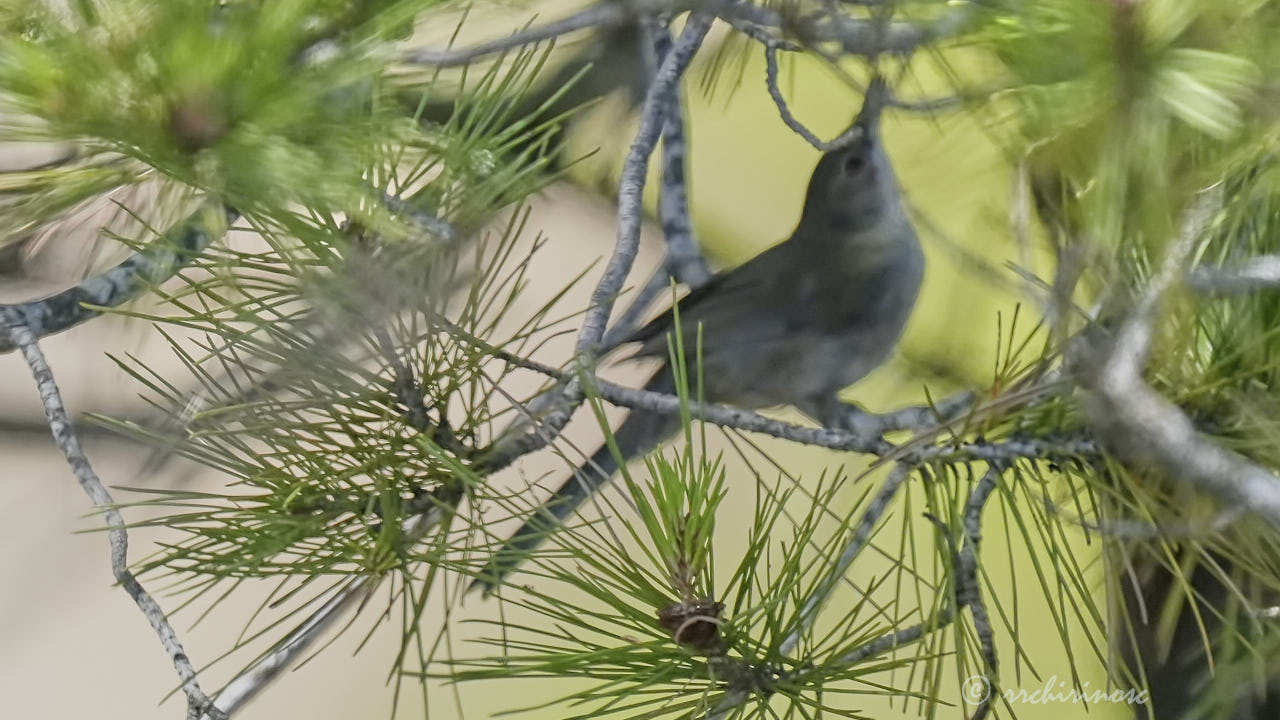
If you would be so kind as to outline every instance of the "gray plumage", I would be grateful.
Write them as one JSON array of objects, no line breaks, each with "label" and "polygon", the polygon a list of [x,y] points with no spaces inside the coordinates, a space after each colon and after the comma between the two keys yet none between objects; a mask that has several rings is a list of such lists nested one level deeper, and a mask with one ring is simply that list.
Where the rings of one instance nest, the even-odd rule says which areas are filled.
[{"label": "gray plumage", "polygon": [[[903,208],[893,171],[880,141],[878,121],[881,92],[870,92],[856,123],[862,131],[844,147],[825,153],[812,174],[801,218],[791,237],[729,272],[718,275],[679,301],[680,333],[691,364],[701,331],[702,395],[707,401],[754,409],[790,404],[828,427],[844,427],[857,410],[839,401],[838,393],[883,363],[890,355],[915,304],[924,269],[924,256]],[[493,558],[478,582],[491,588],[532,548],[565,520],[619,469],[613,453],[604,445],[574,473]],[[647,453],[680,429],[680,417],[634,410],[613,435],[623,460]],[[669,310],[624,341],[639,344],[636,357],[668,357],[669,337],[675,326]],[[644,387],[671,394],[676,388],[670,368],[664,365]]]}]

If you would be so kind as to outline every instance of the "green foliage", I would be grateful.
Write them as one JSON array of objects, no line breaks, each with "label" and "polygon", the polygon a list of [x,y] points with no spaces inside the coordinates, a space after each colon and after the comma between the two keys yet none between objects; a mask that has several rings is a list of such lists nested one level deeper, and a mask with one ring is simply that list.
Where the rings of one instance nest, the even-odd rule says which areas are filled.
[{"label": "green foliage", "polygon": [[[165,304],[117,311],[157,323],[186,372],[172,378],[131,357],[114,358],[181,429],[174,435],[106,418],[101,421],[228,474],[229,493],[166,491],[139,502],[165,513],[154,521],[185,536],[142,563],[147,576],[169,575],[195,599],[255,578],[279,581],[270,602],[297,607],[345,583],[389,578],[402,629],[397,679],[588,678],[565,697],[576,717],[852,716],[861,697],[892,693],[907,711],[950,718],[950,681],[988,671],[983,635],[960,601],[957,550],[978,541],[965,532],[967,501],[990,468],[973,446],[1040,440],[1052,449],[1009,462],[985,518],[989,541],[975,571],[1015,675],[1040,675],[1022,607],[1041,600],[1073,668],[1130,651],[1129,665],[1111,667],[1119,680],[1141,684],[1143,632],[1167,655],[1189,616],[1221,675],[1202,710],[1225,713],[1232,684],[1265,679],[1280,636],[1257,612],[1280,592],[1280,548],[1271,529],[1252,519],[1217,527],[1223,509],[1177,480],[1070,444],[1090,438],[1084,403],[1065,374],[1073,342],[1107,332],[1133,308],[1196,190],[1221,182],[1226,199],[1196,262],[1226,266],[1280,249],[1272,79],[1280,72],[1277,4],[1252,0],[1041,0],[987,4],[962,40],[996,61],[990,109],[1011,158],[1024,165],[1049,243],[1079,271],[1058,284],[1043,326],[1002,320],[993,372],[979,412],[908,443],[884,465],[931,447],[852,562],[858,584],[835,591],[840,610],[811,623],[810,602],[846,576],[843,557],[878,486],[875,474],[825,473],[812,483],[754,472],[757,497],[743,540],[726,536],[726,465],[706,455],[705,428],[686,417],[686,449],[649,458],[644,476],[622,471],[625,503],[600,502],[618,521],[584,523],[550,537],[553,545],[501,599],[535,621],[495,620],[478,656],[456,656],[443,640],[455,599],[441,578],[468,577],[496,544],[484,508],[530,509],[475,471],[530,398],[505,396],[520,357],[561,331],[580,309],[524,302],[531,257],[521,202],[547,181],[546,161],[559,121],[519,115],[520,102],[546,68],[543,50],[508,52],[483,73],[463,73],[455,111],[441,124],[420,119],[436,88],[429,73],[398,73],[388,50],[436,0],[234,2],[82,0],[57,10],[35,1],[6,3],[0,11],[0,90],[5,100],[4,138],[65,142],[75,150],[59,164],[0,176],[6,221],[19,233],[55,224],[78,204],[157,180],[170,211],[200,196],[240,209],[257,238],[214,247],[159,296]],[[1193,417],[1207,436],[1269,468],[1280,468],[1280,299],[1261,293],[1207,299],[1183,293],[1169,298],[1147,379]],[[1125,579],[1168,581],[1157,606],[1132,608]],[[920,634],[890,651],[864,653],[868,644],[914,626]],[[992,580],[1002,546],[1018,582],[1007,588]],[[683,380],[697,368],[695,348],[674,348]],[[910,3],[904,18],[935,18],[944,3]],[[707,71],[707,87],[733,68],[727,51]],[[1206,576],[1230,592],[1212,597],[1198,585]],[[423,618],[442,596],[446,620]],[[538,109],[552,108],[567,88],[556,88]],[[488,226],[469,247],[457,240]],[[940,531],[909,521],[927,515]]]},{"label": "green foliage", "polygon": [[[293,203],[317,210],[353,214],[366,223],[386,218],[366,215],[370,191],[363,175],[383,144],[422,144],[426,138],[380,90],[384,62],[373,52],[390,32],[379,23],[359,23],[338,42],[321,43],[325,30],[354,10],[349,3],[305,1],[220,4],[201,0],[97,2],[86,0],[61,11],[43,2],[18,3],[10,23],[24,29],[3,39],[0,85],[13,112],[20,113],[18,129],[35,138],[79,141],[88,152],[109,152],[131,157],[170,177],[213,194],[245,212],[274,212]],[[430,3],[394,3],[399,18]]]},{"label": "green foliage", "polygon": [[[617,524],[589,523],[549,537],[554,550],[536,555],[531,573],[544,579],[535,587],[515,585],[502,595],[504,603],[532,614],[534,623],[494,622],[496,632],[479,640],[499,654],[455,662],[446,677],[457,679],[589,678],[592,682],[561,699],[575,709],[566,717],[699,718],[722,709],[728,717],[776,712],[780,717],[801,717],[823,711],[841,713],[851,696],[881,694],[889,673],[919,665],[919,685],[927,687],[941,667],[929,651],[895,659],[878,656],[849,660],[861,646],[895,629],[892,623],[929,622],[938,609],[931,605],[890,618],[876,608],[869,592],[852,600],[836,626],[804,634],[800,652],[792,655],[780,647],[793,629],[800,627],[806,598],[824,581],[850,530],[851,519],[801,509],[832,505],[849,490],[849,478],[840,475],[806,491],[782,477],[760,489],[745,541],[735,539],[727,552],[715,552],[717,510],[725,495],[724,472],[717,460],[706,458],[691,444],[672,459],[656,455],[648,460],[646,481],[624,470],[626,497],[635,513],[619,513]],[[572,557],[572,565],[548,559]],[[872,582],[872,591],[889,577]]]},{"label": "green foliage", "polygon": [[1120,247],[1120,259],[1136,248],[1160,247],[1175,233],[1177,217],[1190,193],[1222,176],[1224,155],[1253,137],[1242,132],[1262,79],[1273,76],[1278,60],[1269,37],[1275,23],[1273,3],[1237,2],[1047,0],[1010,4],[990,29],[991,45],[1009,78],[1011,100],[1016,102],[1021,151],[1029,156],[1038,173],[1054,173],[1043,192],[1070,206],[1070,226],[1106,247]]},{"label": "green foliage", "polygon": [[[1018,136],[1009,143],[1031,165],[1038,208],[1054,240],[1080,253],[1081,276],[1071,299],[1081,306],[1059,316],[1070,328],[1085,328],[1084,307],[1109,322],[1125,316],[1174,237],[1192,192],[1222,183],[1227,201],[1195,259],[1199,265],[1234,267],[1250,257],[1276,252],[1274,113],[1266,108],[1269,78],[1276,77],[1277,6],[1267,2],[1084,2],[1047,0],[1017,4],[989,32],[1011,82]],[[1139,678],[1145,673],[1138,658],[1176,662],[1175,635],[1206,654],[1221,682],[1205,683],[1194,717],[1225,717],[1235,710],[1241,694],[1228,678],[1251,677],[1264,685],[1278,633],[1256,617],[1257,605],[1276,592],[1277,549],[1271,529],[1256,521],[1224,522],[1223,510],[1186,484],[1146,469],[1110,461],[1078,477],[1087,485],[1099,526],[1107,542],[1108,575],[1132,579],[1107,586],[1121,645]],[[1268,467],[1279,468],[1274,397],[1276,302],[1273,292],[1207,298],[1180,293],[1159,318],[1159,345],[1151,360],[1148,382],[1190,414],[1204,434]],[[1079,423],[1059,402],[1020,415],[1028,425],[1066,429]],[[1141,588],[1152,588],[1149,600],[1132,600]]]},{"label": "green foliage", "polygon": [[[339,174],[350,182],[331,199],[263,190],[245,210],[256,237],[210,249],[186,269],[177,288],[155,289],[164,304],[115,311],[156,323],[186,370],[184,378],[166,376],[131,356],[112,359],[146,389],[146,400],[181,429],[176,433],[100,417],[98,421],[225,473],[234,481],[229,492],[216,494],[173,490],[136,502],[164,513],[154,524],[181,531],[186,537],[141,563],[144,575],[172,577],[191,602],[236,588],[247,578],[276,578],[275,603],[299,603],[265,629],[236,640],[239,649],[304,610],[308,603],[353,578],[396,578],[396,596],[406,605],[401,663],[408,663],[420,629],[412,618],[421,613],[446,555],[461,538],[453,526],[458,504],[478,483],[469,468],[481,444],[506,417],[495,415],[493,399],[514,369],[488,366],[493,346],[519,353],[544,341],[557,325],[557,298],[538,308],[520,302],[533,249],[522,238],[529,215],[518,203],[550,178],[542,169],[555,122],[508,123],[509,98],[526,92],[546,53],[533,49],[514,54],[485,73],[458,100],[458,118],[443,127],[415,126],[408,107],[397,122],[412,132],[386,136],[367,123],[308,134],[307,155],[354,163]],[[236,193],[258,182],[289,182],[299,192],[323,191],[323,183],[254,174]],[[507,222],[463,245],[460,237],[505,207]],[[323,156],[342,131],[360,154]],[[445,519],[424,529],[413,520],[437,512]],[[222,141],[202,151],[230,162]],[[334,583],[318,591],[303,590],[327,575]],[[319,127],[298,116],[298,130]],[[396,218],[383,197],[395,197]]]}]

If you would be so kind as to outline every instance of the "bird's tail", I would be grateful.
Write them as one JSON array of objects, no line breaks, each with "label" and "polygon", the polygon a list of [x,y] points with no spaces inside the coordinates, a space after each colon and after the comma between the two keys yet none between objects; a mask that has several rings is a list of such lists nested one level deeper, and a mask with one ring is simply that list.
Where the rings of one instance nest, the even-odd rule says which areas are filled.
[{"label": "bird's tail", "polygon": [[[502,584],[503,580],[532,550],[552,533],[557,531],[571,515],[616,473],[620,464],[608,444],[604,444],[560,485],[549,499],[534,512],[517,532],[492,557],[472,587],[481,586],[486,594]],[[659,414],[637,409],[632,411],[613,436],[620,458],[625,462],[651,451],[681,428],[681,420],[678,414]],[[672,371],[664,365],[645,385],[646,390],[668,394],[675,394],[675,384]]]}]

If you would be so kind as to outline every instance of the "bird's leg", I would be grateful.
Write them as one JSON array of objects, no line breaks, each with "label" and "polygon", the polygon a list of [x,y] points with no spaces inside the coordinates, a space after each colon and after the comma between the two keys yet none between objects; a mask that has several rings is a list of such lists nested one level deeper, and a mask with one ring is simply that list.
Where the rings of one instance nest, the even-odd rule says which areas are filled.
[{"label": "bird's leg", "polygon": [[847,431],[868,439],[879,439],[883,434],[885,429],[882,416],[867,412],[855,404],[840,400],[836,394],[831,394],[816,398],[800,409],[825,427]]},{"label": "bird's leg", "polygon": [[879,439],[886,433],[903,430],[921,430],[953,420],[967,412],[977,397],[972,392],[963,392],[949,398],[945,398],[933,405],[912,406],[883,414],[870,413],[851,403],[842,401],[834,394],[814,400],[801,409],[825,427],[844,430],[868,439]]},{"label": "bird's leg", "polygon": [[857,405],[852,403],[835,400],[833,409],[829,418],[825,425],[841,429],[867,439],[880,439],[886,431],[884,416],[868,412]]}]

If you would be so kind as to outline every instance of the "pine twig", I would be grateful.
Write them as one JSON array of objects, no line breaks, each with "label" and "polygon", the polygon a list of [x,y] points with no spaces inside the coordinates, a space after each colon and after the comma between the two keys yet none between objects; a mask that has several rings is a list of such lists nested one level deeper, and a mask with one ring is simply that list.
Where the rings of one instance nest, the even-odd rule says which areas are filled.
[{"label": "pine twig", "polygon": [[[693,231],[690,215],[686,174],[687,150],[683,93],[677,81],[671,88],[667,96],[662,133],[663,167],[659,196],[658,213],[667,247],[666,265],[671,278],[691,288],[695,288],[705,283],[711,276],[711,271],[699,250]],[[656,63],[663,63],[670,50],[672,39],[667,27],[652,22],[650,29]]]},{"label": "pine twig", "polygon": [[987,691],[980,700],[970,720],[982,720],[989,714],[992,691],[995,687],[998,670],[998,660],[994,643],[994,631],[982,597],[977,568],[978,564],[977,554],[981,540],[981,514],[997,485],[1004,466],[992,465],[972,491],[964,509],[963,522],[965,540],[958,553],[956,592],[958,605],[969,609],[975,631],[979,638],[984,664],[985,687]]},{"label": "pine twig", "polygon": [[816,149],[824,153],[842,148],[861,135],[863,128],[856,124],[852,124],[837,137],[829,141],[823,141],[795,117],[782,94],[778,80],[779,69],[777,56],[778,46],[770,41],[764,45],[766,64],[766,82],[769,95],[773,100],[784,123],[794,132],[803,138]]},{"label": "pine twig", "polygon": [[642,324],[649,306],[656,298],[671,287],[672,274],[668,255],[661,265],[653,272],[650,278],[606,333],[601,343],[600,353],[609,352],[626,341]]},{"label": "pine twig", "polygon": [[[166,279],[197,258],[214,238],[205,225],[205,208],[201,208],[180,224],[178,229],[110,269],[89,278],[69,289],[49,297],[13,305],[0,305],[0,309],[17,318],[35,337],[40,338],[72,328],[101,314],[100,307],[114,307],[134,299],[151,285]],[[0,337],[0,355],[18,348],[16,341],[8,337]],[[223,209],[225,223],[229,227],[239,216],[238,211],[228,207]]]},{"label": "pine twig", "polygon": [[128,568],[128,535],[125,522],[113,499],[92,467],[77,438],[64,405],[52,371],[38,343],[37,334],[27,323],[26,317],[14,308],[0,308],[0,318],[6,330],[6,340],[20,350],[35,380],[51,434],[84,492],[103,515],[108,527],[112,574],[134,601],[153,628],[176,670],[188,702],[187,718],[192,719],[207,715],[212,720],[226,720],[226,715],[215,707],[199,685],[196,672],[179,639],[163,610]]},{"label": "pine twig", "polygon": [[[659,68],[643,102],[639,127],[624,164],[619,185],[617,237],[615,247],[601,278],[592,294],[591,302],[580,329],[575,349],[576,364],[583,370],[594,364],[594,353],[601,343],[614,301],[631,269],[638,251],[641,225],[643,193],[650,159],[660,137],[667,104],[666,98],[690,64],[710,28],[713,19],[704,15],[694,15],[689,19],[681,36]],[[481,464],[485,472],[493,472],[507,466],[517,458],[546,446],[558,436],[572,415],[585,399],[579,380],[573,377],[562,389],[553,409],[545,416],[539,428],[490,448]]]},{"label": "pine twig", "polygon": [[843,578],[849,567],[869,542],[874,529],[881,519],[899,490],[911,473],[912,466],[899,463],[889,475],[853,530],[850,539],[835,562],[830,568],[825,579],[805,601],[795,627],[790,630],[779,647],[781,655],[789,655],[796,649],[802,637],[811,627],[819,612],[831,593]]},{"label": "pine twig", "polygon": [[1190,273],[1188,281],[1192,288],[1201,292],[1213,294],[1229,294],[1250,292],[1263,289],[1280,289],[1280,255],[1263,255],[1251,258],[1243,264],[1235,268],[1215,267],[1198,267]]},{"label": "pine twig", "polygon": [[[669,289],[671,279],[694,290],[704,284],[712,274],[694,236],[689,208],[686,172],[687,150],[684,119],[683,95],[677,82],[668,96],[662,131],[662,173],[658,205],[658,214],[667,249],[663,262],[607,332],[601,343],[601,352],[606,352],[626,340],[641,324],[649,306],[660,294]],[[660,20],[647,22],[655,65],[661,65],[670,51],[672,40],[669,30]]]},{"label": "pine twig", "polygon": [[[1095,442],[1087,438],[1039,438],[1017,437],[999,441],[973,441],[954,444],[921,445],[939,430],[939,421],[954,420],[973,403],[973,394],[964,391],[930,406],[911,406],[883,414],[863,414],[853,429],[806,426],[774,419],[753,411],[726,405],[692,401],[682,402],[678,396],[624,386],[593,376],[587,376],[585,382],[601,399],[618,406],[665,414],[678,414],[687,409],[692,418],[722,427],[757,433],[797,443],[835,450],[859,452],[916,464],[930,460],[962,458],[1006,463],[1023,458],[1045,458],[1098,455],[1099,450]],[[533,371],[555,380],[563,387],[576,379],[573,373],[516,355],[490,345],[459,328],[446,323],[446,327],[461,340],[514,367]],[[880,438],[884,432],[913,430],[925,435],[903,445],[896,445]],[[984,408],[978,407],[972,411],[979,414]],[[546,438],[548,444],[555,438]]]},{"label": "pine twig", "polygon": [[900,22],[884,22],[855,17],[842,13],[828,13],[798,21],[776,9],[733,0],[604,0],[561,20],[524,30],[506,37],[459,49],[418,49],[405,54],[402,59],[407,64],[446,67],[465,65],[475,60],[591,28],[605,29],[662,13],[675,14],[688,11],[695,15],[720,19],[734,26],[755,26],[758,35],[765,30],[792,33],[805,44],[836,43],[846,55],[873,57],[883,54],[907,54],[924,45],[955,34],[969,26],[975,15],[975,3],[961,4],[930,23]]},{"label": "pine twig", "polygon": [[1216,187],[1200,194],[1186,213],[1179,238],[1173,242],[1160,271],[1141,298],[1134,313],[1120,326],[1108,351],[1097,364],[1098,372],[1086,371],[1080,373],[1084,385],[1093,391],[1095,402],[1090,415],[1094,425],[1108,430],[1097,434],[1110,439],[1116,448],[1133,459],[1156,462],[1173,476],[1213,494],[1229,506],[1245,507],[1275,524],[1280,524],[1280,478],[1249,460],[1202,437],[1186,413],[1153,390],[1143,379],[1143,370],[1150,347],[1155,312],[1164,293],[1184,272],[1184,267],[1210,220],[1222,205],[1222,187]]}]

